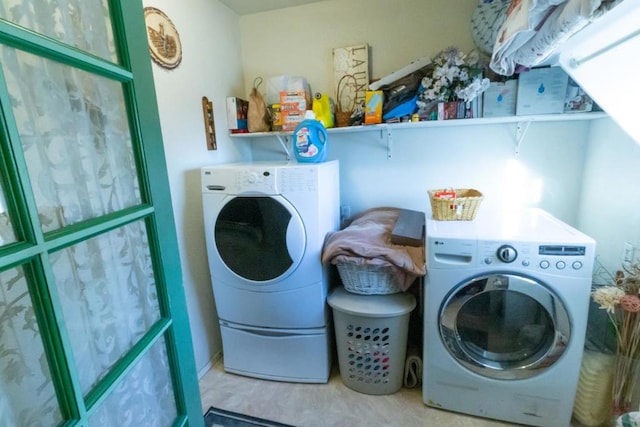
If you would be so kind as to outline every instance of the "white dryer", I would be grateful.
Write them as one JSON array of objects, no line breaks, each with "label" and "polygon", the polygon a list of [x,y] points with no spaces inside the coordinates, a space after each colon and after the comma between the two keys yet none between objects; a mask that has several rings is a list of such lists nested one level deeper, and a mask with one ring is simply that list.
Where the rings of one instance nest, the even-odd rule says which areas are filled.
[{"label": "white dryer", "polygon": [[316,164],[278,163],[229,164],[202,168],[201,177],[206,240],[213,290],[221,329],[225,370],[244,375],[275,380],[298,382],[327,382],[330,369],[330,317],[326,302],[328,287],[328,267],[320,262],[325,235],[339,228],[339,166],[337,161]]},{"label": "white dryer", "polygon": [[569,426],[581,362],[588,312],[595,246],[594,240],[538,208],[524,211],[499,214],[481,211],[474,221],[426,221],[427,276],[425,291],[423,397],[425,404],[444,409],[523,424],[542,426]]}]

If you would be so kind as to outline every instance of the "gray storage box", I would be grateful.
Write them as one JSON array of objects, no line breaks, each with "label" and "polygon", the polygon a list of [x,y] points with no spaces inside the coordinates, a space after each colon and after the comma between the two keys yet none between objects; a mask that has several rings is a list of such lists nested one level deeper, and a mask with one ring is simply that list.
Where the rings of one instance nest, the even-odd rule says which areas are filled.
[{"label": "gray storage box", "polygon": [[407,343],[409,316],[416,305],[415,297],[411,294],[403,293],[388,295],[359,295],[348,292],[343,287],[338,287],[329,295],[327,300],[333,311],[337,350],[341,377],[345,385],[358,392],[375,395],[392,394],[402,387]]}]

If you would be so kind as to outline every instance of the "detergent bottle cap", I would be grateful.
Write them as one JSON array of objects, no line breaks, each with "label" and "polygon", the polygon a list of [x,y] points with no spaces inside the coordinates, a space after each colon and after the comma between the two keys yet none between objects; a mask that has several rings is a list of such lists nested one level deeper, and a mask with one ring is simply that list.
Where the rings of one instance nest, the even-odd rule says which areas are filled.
[{"label": "detergent bottle cap", "polygon": [[316,119],[316,116],[313,110],[306,110],[305,113],[304,118],[305,120],[309,119],[314,120]]}]

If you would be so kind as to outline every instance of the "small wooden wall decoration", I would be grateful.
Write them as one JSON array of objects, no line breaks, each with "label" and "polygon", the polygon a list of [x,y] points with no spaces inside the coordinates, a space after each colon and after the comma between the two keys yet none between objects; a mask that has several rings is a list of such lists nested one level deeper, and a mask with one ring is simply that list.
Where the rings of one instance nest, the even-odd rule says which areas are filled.
[{"label": "small wooden wall decoration", "polygon": [[[338,96],[338,87],[340,84],[340,97],[343,99],[336,99],[335,102],[344,105],[354,105],[359,106],[364,104],[365,96],[369,83],[369,49],[367,44],[354,46],[337,48],[333,48],[334,74],[334,93]],[[343,79],[344,75],[349,77]]]},{"label": "small wooden wall decoration", "polygon": [[144,10],[145,21],[147,29],[148,42],[151,55],[154,62],[163,67],[168,69],[172,69],[178,66],[182,59],[182,46],[178,32],[173,23],[165,13],[158,9],[153,7],[145,7]]},{"label": "small wooden wall decoration", "polygon": [[213,113],[213,106],[206,96],[202,96],[202,105],[204,120],[205,130],[207,145],[207,150],[217,150],[217,147],[215,133],[215,127]]}]

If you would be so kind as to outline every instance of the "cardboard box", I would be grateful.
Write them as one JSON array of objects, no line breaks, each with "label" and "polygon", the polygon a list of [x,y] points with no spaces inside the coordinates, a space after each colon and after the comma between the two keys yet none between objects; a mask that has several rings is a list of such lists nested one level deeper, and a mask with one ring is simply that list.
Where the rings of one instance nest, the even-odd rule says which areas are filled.
[{"label": "cardboard box", "polygon": [[280,104],[282,127],[282,131],[293,131],[297,125],[304,119],[304,115],[308,105],[309,104],[306,97],[306,92],[302,91],[280,91]]},{"label": "cardboard box", "polygon": [[305,91],[280,91],[280,101],[281,109],[296,109],[300,111],[304,111],[307,109],[308,103]]},{"label": "cardboard box", "polygon": [[366,91],[365,98],[365,109],[364,124],[377,124],[382,123],[383,92],[382,90],[377,90],[373,91]]},{"label": "cardboard box", "polygon": [[305,112],[294,109],[286,110],[281,111],[282,131],[294,131],[297,125],[304,120]]},{"label": "cardboard box", "polygon": [[514,116],[516,113],[516,105],[518,86],[518,80],[513,79],[505,82],[491,82],[489,87],[483,94],[483,117],[491,117]]},{"label": "cardboard box", "polygon": [[564,109],[564,104],[568,82],[568,75],[559,67],[536,68],[520,74],[518,86],[516,108],[516,115],[526,115],[545,114],[562,113]]},{"label": "cardboard box", "polygon": [[248,112],[248,101],[237,97],[226,97],[227,119],[227,128],[233,133],[241,133],[248,132],[247,114]]}]

